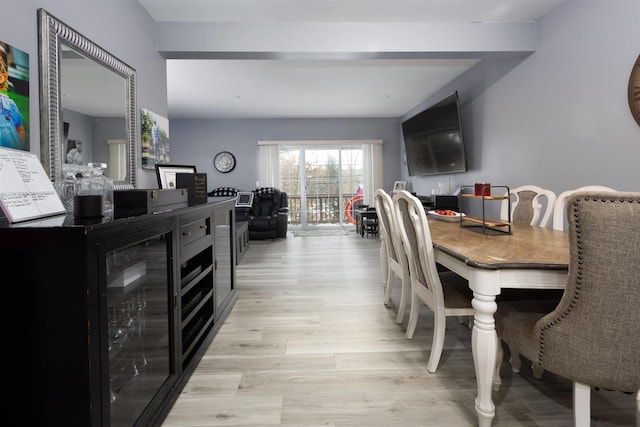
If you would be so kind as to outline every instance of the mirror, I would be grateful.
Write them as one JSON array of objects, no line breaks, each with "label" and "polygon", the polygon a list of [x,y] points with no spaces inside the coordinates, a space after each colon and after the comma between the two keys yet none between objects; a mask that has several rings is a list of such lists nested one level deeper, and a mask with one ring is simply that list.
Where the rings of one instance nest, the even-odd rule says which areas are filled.
[{"label": "mirror", "polygon": [[[137,144],[137,118],[135,88],[136,71],[42,9],[38,9],[40,50],[39,48],[41,97],[41,161],[50,178],[54,182],[63,178],[64,171],[74,167],[83,167],[89,163],[106,164],[105,175],[113,177],[115,189],[136,188]],[[73,135],[81,135],[77,140]]]}]

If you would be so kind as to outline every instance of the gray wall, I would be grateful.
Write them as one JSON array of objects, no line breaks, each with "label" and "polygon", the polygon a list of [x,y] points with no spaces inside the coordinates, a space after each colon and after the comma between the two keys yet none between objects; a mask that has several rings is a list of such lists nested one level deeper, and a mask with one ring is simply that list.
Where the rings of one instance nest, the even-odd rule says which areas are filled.
[{"label": "gray wall", "polygon": [[[396,179],[409,180],[409,189],[426,195],[441,183],[446,192],[481,179],[511,187],[531,182],[558,192],[581,185],[600,184],[623,190],[640,190],[640,128],[630,115],[626,95],[629,74],[640,49],[640,2],[636,0],[568,0],[538,24],[539,46],[535,53],[521,61],[485,63],[471,70],[405,115],[409,116],[457,89],[460,94],[470,172],[436,177],[408,177],[403,158],[399,121],[374,119],[366,120],[171,120],[170,125],[171,163],[196,164],[199,170],[210,173],[210,187],[220,184],[251,188],[257,179],[257,141],[297,139],[361,139],[380,138],[384,140],[384,181],[388,190]],[[82,1],[48,0],[45,7],[48,11],[137,70],[137,106],[167,117],[167,104],[165,62],[155,47],[155,23],[138,2],[127,0],[86,0]],[[34,0],[4,0],[4,10],[12,12],[0,14],[0,39],[30,53],[31,152],[39,153],[39,128],[37,10],[45,2]],[[233,151],[238,159],[238,169],[227,175],[216,173],[211,163],[214,154],[221,150]],[[156,188],[155,172],[139,169],[139,188]]]},{"label": "gray wall", "polygon": [[[361,140],[383,139],[384,177],[385,188],[392,188],[394,182],[401,173],[397,155],[400,145],[397,129],[398,123],[396,119],[266,119],[246,120],[236,119],[234,120],[170,120],[170,131],[171,163],[196,165],[197,171],[207,173],[208,189],[223,186],[232,186],[246,191],[254,189],[258,180],[258,141],[279,140]],[[216,153],[223,150],[232,152],[236,156],[237,166],[233,171],[225,174],[216,171],[213,165],[213,158]]]},{"label": "gray wall", "polygon": [[[224,185],[252,188],[257,180],[257,140],[317,139],[364,139],[376,137],[384,140],[384,184],[390,190],[395,180],[408,180],[409,190],[428,195],[440,186],[446,194],[460,186],[483,180],[512,187],[527,184],[535,184],[558,192],[584,185],[600,184],[623,190],[640,191],[640,129],[630,114],[626,94],[630,71],[640,51],[640,3],[636,0],[567,0],[562,6],[538,23],[539,44],[536,53],[520,60],[484,61],[403,116],[408,118],[454,91],[459,90],[469,171],[464,173],[425,177],[408,177],[399,120],[170,120],[172,162],[194,164],[209,175],[209,187]],[[212,158],[220,150],[233,151],[238,159],[238,168],[229,174],[220,174],[213,169]]]},{"label": "gray wall", "polygon": [[[136,70],[137,74],[137,92],[138,108],[145,108],[163,116],[168,117],[165,60],[156,50],[155,22],[137,1],[125,0],[84,0],[80,1],[58,0],[2,0],[3,7],[0,16],[0,39],[28,53],[30,69],[30,104],[31,126],[30,151],[39,154],[40,150],[38,60],[38,38],[37,9],[41,7],[97,44]],[[153,188],[157,187],[154,171],[141,170],[138,159],[138,186],[142,188]]]},{"label": "gray wall", "polygon": [[401,148],[402,173],[412,190],[427,195],[441,181],[453,191],[459,186],[481,181],[513,187],[526,184],[535,184],[552,190],[557,193],[584,185],[605,185],[621,190],[640,191],[640,128],[630,113],[627,97],[627,90],[631,69],[640,51],[640,0],[568,0],[554,12],[539,22],[538,31],[539,43],[537,51],[522,61],[484,63],[468,72],[403,117],[407,118],[457,89],[461,98],[464,135],[468,158],[469,172],[435,177],[409,177]]}]

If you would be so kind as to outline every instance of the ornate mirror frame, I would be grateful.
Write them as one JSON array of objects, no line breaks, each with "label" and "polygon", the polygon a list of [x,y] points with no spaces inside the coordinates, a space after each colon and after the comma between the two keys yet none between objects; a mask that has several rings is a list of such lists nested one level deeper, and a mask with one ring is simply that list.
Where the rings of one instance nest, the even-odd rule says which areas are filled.
[{"label": "ornate mirror frame", "polygon": [[47,12],[43,9],[38,9],[39,41],[40,107],[41,161],[51,180],[55,181],[62,178],[62,137],[63,133],[61,79],[61,44],[68,46],[104,67],[123,77],[125,86],[125,109],[126,141],[128,145],[127,174],[125,181],[116,182],[119,188],[135,188],[137,169],[137,117],[135,87],[136,74],[135,70]]}]

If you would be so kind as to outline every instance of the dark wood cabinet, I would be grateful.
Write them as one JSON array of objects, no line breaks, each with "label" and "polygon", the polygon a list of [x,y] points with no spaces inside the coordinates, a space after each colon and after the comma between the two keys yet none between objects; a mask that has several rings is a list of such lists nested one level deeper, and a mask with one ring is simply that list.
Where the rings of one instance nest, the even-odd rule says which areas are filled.
[{"label": "dark wood cabinet", "polygon": [[9,333],[6,343],[16,349],[15,372],[9,375],[10,404],[27,408],[19,413],[22,425],[109,426],[144,426],[160,424],[236,300],[235,281],[234,208],[234,198],[162,213],[113,220],[103,219],[81,223],[70,216],[16,224],[0,223],[0,257],[7,300],[15,306],[11,316],[4,314]]},{"label": "dark wood cabinet", "polygon": [[234,228],[236,224],[235,217],[235,209],[230,210],[226,209],[214,209],[214,225],[215,269],[216,273],[215,288],[215,317],[218,322],[221,317],[226,315],[225,309],[229,304],[229,300],[233,295],[235,284],[235,271],[237,252]]},{"label": "dark wood cabinet", "polygon": [[182,364],[182,368],[186,368],[206,334],[212,328],[214,320],[214,277],[215,273],[214,256],[213,213],[212,209],[197,208],[181,215],[179,242],[180,257],[178,310],[179,314],[180,334],[179,334]]},{"label": "dark wood cabinet", "polygon": [[236,221],[235,225],[236,245],[236,264],[238,264],[244,256],[248,250],[249,246],[249,240],[248,221]]},{"label": "dark wood cabinet", "polygon": [[202,348],[202,343],[212,328],[224,319],[232,307],[230,303],[235,296],[235,243],[233,239],[234,205],[233,201],[204,207],[193,208],[180,215],[180,234],[179,238],[180,264],[179,280],[180,286],[180,333],[183,369],[187,369],[197,349]]}]

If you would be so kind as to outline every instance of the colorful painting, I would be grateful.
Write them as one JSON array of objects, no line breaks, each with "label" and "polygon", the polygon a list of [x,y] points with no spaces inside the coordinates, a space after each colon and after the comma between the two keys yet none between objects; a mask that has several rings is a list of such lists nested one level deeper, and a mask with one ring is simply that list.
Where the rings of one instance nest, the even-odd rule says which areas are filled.
[{"label": "colorful painting", "polygon": [[0,146],[29,151],[30,146],[29,139],[29,125],[30,121],[29,110],[29,54],[6,43],[0,41]]},{"label": "colorful painting", "polygon": [[140,117],[141,125],[141,157],[143,169],[155,169],[155,165],[160,164],[168,164],[170,160],[169,133],[169,123],[168,119],[150,111],[145,109],[141,109]]}]

